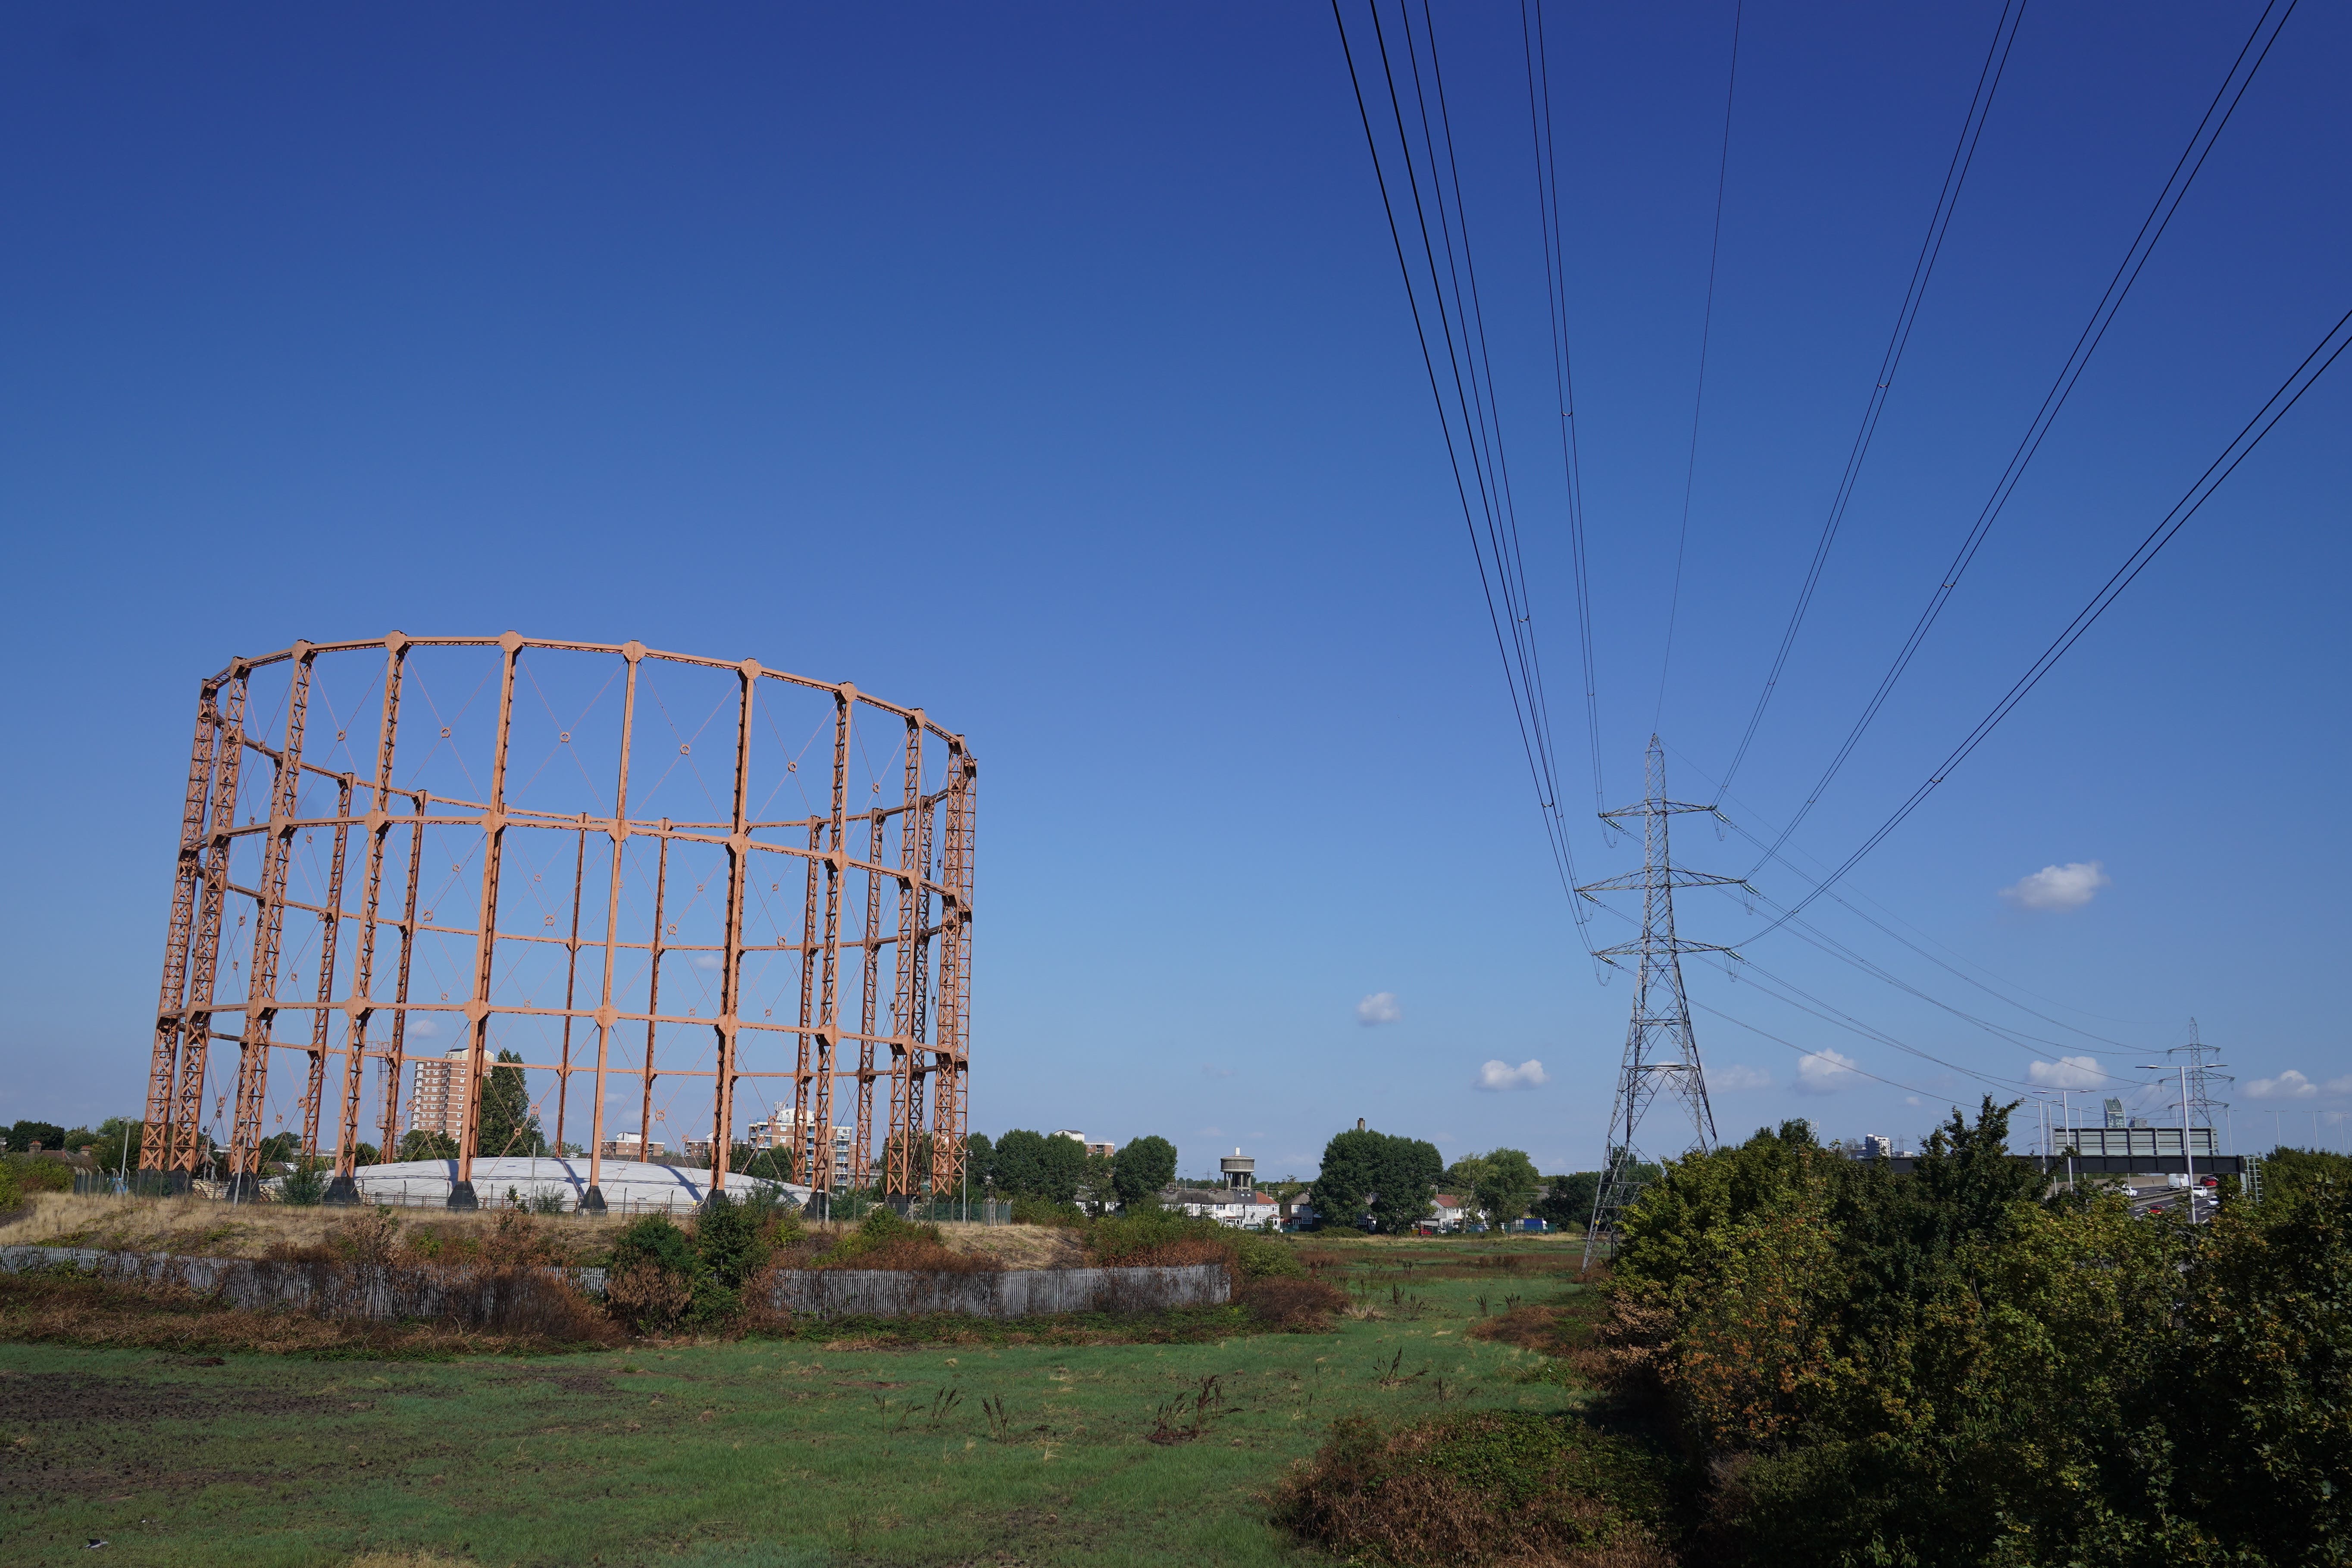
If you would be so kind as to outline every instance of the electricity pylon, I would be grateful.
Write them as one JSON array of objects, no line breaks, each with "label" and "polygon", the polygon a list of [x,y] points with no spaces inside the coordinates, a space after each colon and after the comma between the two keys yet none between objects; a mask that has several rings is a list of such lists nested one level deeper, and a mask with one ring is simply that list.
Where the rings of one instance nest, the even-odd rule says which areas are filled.
[{"label": "electricity pylon", "polygon": [[1668,826],[1672,816],[1687,813],[1719,815],[1713,806],[1672,801],[1666,797],[1662,743],[1654,733],[1646,754],[1645,797],[1640,805],[1601,813],[1602,820],[1620,826],[1636,816],[1643,821],[1644,864],[1641,872],[1579,887],[1579,893],[1589,898],[1602,892],[1640,890],[1644,897],[1641,938],[1598,952],[1604,961],[1638,960],[1631,1021],[1583,1260],[1589,1268],[1601,1242],[1614,1243],[1620,1216],[1640,1191],[1638,1131],[1650,1103],[1663,1091],[1689,1113],[1691,1138],[1678,1152],[1708,1150],[1717,1138],[1679,961],[1681,953],[1697,952],[1732,952],[1727,947],[1683,940],[1676,934],[1673,900],[1675,887],[1748,886],[1741,879],[1687,870],[1672,864]]},{"label": "electricity pylon", "polygon": [[[2214,1070],[2221,1047],[2201,1042],[2196,1019],[2192,1016],[2189,1022],[2190,1041],[2186,1045],[2170,1048],[2168,1055],[2186,1055],[2188,1061],[2187,1086],[2187,1121],[2216,1132],[2215,1110],[2227,1111],[2230,1103],[2213,1097],[2212,1085],[2234,1082],[2232,1076]],[[2219,1150],[2218,1134],[2214,1149]]]}]

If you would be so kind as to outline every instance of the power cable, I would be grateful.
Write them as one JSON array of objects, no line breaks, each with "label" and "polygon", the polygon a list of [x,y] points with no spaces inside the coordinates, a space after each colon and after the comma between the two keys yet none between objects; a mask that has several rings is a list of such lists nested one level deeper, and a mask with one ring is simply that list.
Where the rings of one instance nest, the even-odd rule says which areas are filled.
[{"label": "power cable", "polygon": [[[1566,822],[1559,808],[1555,755],[1518,549],[1487,354],[1449,127],[1443,168],[1422,85],[1408,8],[1400,3],[1410,74],[1423,136],[1418,159],[1376,0],[1369,7],[1406,184],[1418,228],[1429,298],[1424,310],[1422,282],[1408,257],[1395,200],[1343,15],[1334,0],[1333,13],[1394,247],[1504,673],[1558,873],[1589,953],[1585,910],[1571,893],[1577,879]],[[1444,347],[1454,395],[1451,410],[1441,383],[1430,328],[1433,316]],[[1440,99],[1438,126],[1449,126],[1432,34],[1432,78]],[[1445,171],[1454,172],[1454,218],[1447,218],[1444,194]],[[1429,201],[1422,194],[1421,157],[1428,160]],[[1457,268],[1454,241],[1454,226],[1461,225],[1462,256]],[[1440,238],[1431,235],[1430,206],[1436,206]],[[1447,258],[1441,275],[1437,253],[1442,245]]]},{"label": "power cable", "polygon": [[[2116,1047],[2115,1054],[2145,1054],[2145,1049],[2082,1028],[2033,1008],[1937,956],[1896,931],[1888,925],[1851,902],[1842,894],[1832,891],[1827,895],[1834,902],[1896,942],[1971,986],[2005,1004],[2053,1026],[2104,1045]],[[1718,805],[1717,815],[1731,830],[1748,840],[1760,850],[1766,847],[1765,841],[1738,819],[1722,813]],[[1815,878],[1790,858],[1790,850],[1784,850],[1769,858],[1776,859],[1793,875],[1810,885],[1815,881]],[[2069,1005],[2044,996],[2001,976],[1994,975],[2005,985],[2063,1007]],[[1667,749],[1673,752],[1678,760],[1702,776],[1706,776],[1705,770],[1670,744]],[[2131,1020],[2108,1019],[2104,1016],[2069,1007],[2071,1011],[2084,1012],[2085,1016],[2100,1018],[2106,1022],[2131,1023]],[[1877,907],[1886,912],[1889,918],[1906,925],[1910,924],[1880,903]],[[1942,943],[1935,942],[1937,946],[1945,947],[1945,951],[1966,961],[1964,956]],[[1727,791],[1718,791],[1717,802],[1731,798]],[[1777,908],[1782,907],[1778,902],[1768,899],[1767,902]],[[1932,942],[1936,940],[1920,931],[1922,938]],[[1856,895],[1876,905],[1876,900],[1867,899],[1867,895]],[[2075,1046],[2058,1048],[2082,1049],[2086,1047]],[[2042,1042],[2058,1047],[2057,1042]],[[2021,1037],[2031,1038],[2035,1037],[2025,1036]]]},{"label": "power cable", "polygon": [[1954,214],[2024,12],[2026,0],[2006,0],[1979,75],[1874,383],[1794,607],[1746,729],[1719,784],[1717,799],[1719,803],[1749,751],[1790,656],[1850,502]]},{"label": "power cable", "polygon": [[1538,186],[1538,204],[1547,270],[1547,303],[1552,335],[1556,392],[1559,404],[1569,531],[1596,811],[1605,806],[1585,531],[1580,457],[1568,332],[1564,227],[1560,216],[1557,154],[1549,78],[1549,54],[1540,1],[1521,0],[1522,42],[1528,67],[1531,128]]},{"label": "power cable", "polygon": [[1652,729],[1658,730],[1670,667],[1696,470],[1696,458],[1700,426],[1725,198],[1727,181],[1727,164],[1744,0],[1736,0],[1708,273],[1685,482],[1658,692]]},{"label": "power cable", "polygon": [[2052,426],[2214,145],[2298,1],[2270,0],[2196,129],[1975,521],[1893,662],[1829,764],[1772,847],[1777,850],[1806,816],[1853,752],[1915,657]]},{"label": "power cable", "polygon": [[1780,928],[1830,889],[1925,801],[2025,697],[2197,512],[2352,342],[2352,310],[2337,321],[2085,605],[1959,744],[1859,847],[1779,918],[1756,934],[1758,938]]}]

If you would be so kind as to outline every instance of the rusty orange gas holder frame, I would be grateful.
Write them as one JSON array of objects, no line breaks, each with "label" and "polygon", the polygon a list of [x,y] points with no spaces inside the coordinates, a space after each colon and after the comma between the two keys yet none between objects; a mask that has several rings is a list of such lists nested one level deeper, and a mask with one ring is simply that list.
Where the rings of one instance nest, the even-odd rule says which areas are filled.
[{"label": "rusty orange gas holder frame", "polygon": [[[845,1182],[908,1196],[957,1186],[966,1128],[976,763],[962,741],[914,709],[759,665],[612,645],[530,638],[513,633],[309,644],[234,662],[199,684],[140,1164],[186,1182],[222,1143],[232,1184],[257,1183],[265,1138],[297,1128],[303,1154],[320,1159],[322,1123],[332,1132],[330,1201],[347,1201],[369,1097],[386,1158],[400,1137],[408,1063],[445,1063],[461,1094],[453,1207],[473,1206],[472,1165],[488,1074],[520,1057],[530,1109],[563,1145],[572,1089],[583,1086],[592,1210],[614,1110],[635,1121],[641,1152],[670,1124],[707,1136],[713,1190],[726,1186],[730,1145],[761,1119],[760,1145],[790,1149],[798,1179],[826,1192]],[[289,1100],[269,1069],[278,1051],[299,1058],[300,1091]],[[835,1095],[856,1099],[847,1153],[836,1170]],[[887,1085],[879,1170],[873,1143],[877,1081]]]}]

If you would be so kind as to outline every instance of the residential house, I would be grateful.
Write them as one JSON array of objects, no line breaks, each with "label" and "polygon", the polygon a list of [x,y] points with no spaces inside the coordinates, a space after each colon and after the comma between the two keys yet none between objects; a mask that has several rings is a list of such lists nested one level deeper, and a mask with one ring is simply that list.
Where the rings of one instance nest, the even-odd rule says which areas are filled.
[{"label": "residential house", "polygon": [[1219,1224],[1240,1228],[1276,1227],[1283,1222],[1282,1204],[1269,1195],[1222,1187],[1168,1188],[1162,1193],[1162,1205],[1183,1212],[1192,1217],[1214,1219]]}]

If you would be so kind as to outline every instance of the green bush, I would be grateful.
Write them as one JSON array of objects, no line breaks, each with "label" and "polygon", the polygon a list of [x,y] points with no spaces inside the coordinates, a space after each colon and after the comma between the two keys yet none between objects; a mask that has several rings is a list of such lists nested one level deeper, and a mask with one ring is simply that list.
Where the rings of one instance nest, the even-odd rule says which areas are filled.
[{"label": "green bush", "polygon": [[738,1200],[722,1192],[710,1194],[700,1210],[694,1224],[693,1241],[698,1257],[717,1280],[730,1289],[739,1290],[766,1264],[772,1251],[768,1237],[770,1214],[755,1207],[751,1200]]},{"label": "green bush", "polygon": [[278,1195],[281,1202],[293,1206],[316,1206],[322,1202],[329,1179],[325,1172],[315,1164],[306,1162],[280,1182]]},{"label": "green bush", "polygon": [[44,1192],[68,1192],[72,1189],[73,1171],[59,1161],[10,1154],[0,1160],[0,1210],[20,1206],[33,1194]]}]

